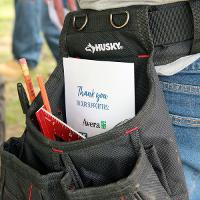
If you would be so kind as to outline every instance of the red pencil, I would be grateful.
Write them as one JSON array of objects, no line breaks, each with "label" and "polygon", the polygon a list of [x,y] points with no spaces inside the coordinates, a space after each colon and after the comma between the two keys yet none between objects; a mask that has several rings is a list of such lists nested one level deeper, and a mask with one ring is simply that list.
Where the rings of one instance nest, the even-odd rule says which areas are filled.
[{"label": "red pencil", "polygon": [[48,97],[44,83],[43,78],[42,76],[37,76],[37,80],[40,88],[42,98],[45,108],[48,112],[52,113],[51,110],[51,109]]}]

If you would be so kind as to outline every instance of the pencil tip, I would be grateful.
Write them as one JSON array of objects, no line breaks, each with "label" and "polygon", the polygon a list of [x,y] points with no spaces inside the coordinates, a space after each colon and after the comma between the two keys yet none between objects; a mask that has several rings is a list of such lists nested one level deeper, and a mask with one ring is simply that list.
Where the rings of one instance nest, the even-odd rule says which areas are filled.
[{"label": "pencil tip", "polygon": [[19,63],[22,64],[26,64],[27,66],[27,62],[25,58],[21,58],[20,60],[19,58]]}]

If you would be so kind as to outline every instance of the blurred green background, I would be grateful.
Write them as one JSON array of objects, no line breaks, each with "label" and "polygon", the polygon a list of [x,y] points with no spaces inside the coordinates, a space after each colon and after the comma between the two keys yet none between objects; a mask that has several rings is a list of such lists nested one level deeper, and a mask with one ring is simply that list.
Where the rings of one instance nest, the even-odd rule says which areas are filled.
[{"label": "blurred green background", "polygon": [[[25,117],[22,112],[20,104],[18,98],[16,86],[17,82],[23,82],[23,78],[22,76],[16,81],[6,83],[6,91],[5,95],[6,101],[6,139],[13,136],[18,137],[23,133],[25,125]],[[12,60],[11,43],[12,45],[12,33],[14,21],[14,0],[0,0],[0,63],[5,63],[8,61]],[[46,44],[45,44],[43,48],[40,62],[36,70],[31,71],[31,75],[34,82],[34,85],[37,92],[39,91],[38,86],[36,82],[36,75],[39,74],[43,75],[47,81],[49,75],[53,70],[55,68],[56,64]]]}]

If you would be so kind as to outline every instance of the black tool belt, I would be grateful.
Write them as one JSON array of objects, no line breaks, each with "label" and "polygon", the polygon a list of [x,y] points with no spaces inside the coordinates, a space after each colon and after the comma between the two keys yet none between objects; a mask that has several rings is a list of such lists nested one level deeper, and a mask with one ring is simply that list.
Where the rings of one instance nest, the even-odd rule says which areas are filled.
[{"label": "black tool belt", "polygon": [[[29,200],[106,200],[161,200],[187,200],[188,198],[182,167],[171,122],[164,99],[154,67],[154,62],[160,63],[167,63],[184,55],[200,51],[198,47],[198,35],[194,29],[198,29],[197,20],[193,20],[192,9],[194,17],[200,1],[192,1],[189,3],[181,3],[155,7],[139,6],[102,11],[84,10],[69,14],[66,18],[60,41],[61,51],[61,58],[70,56],[89,59],[131,62],[135,63],[136,116],[132,119],[122,122],[108,132],[80,141],[67,143],[60,141],[53,142],[43,137],[34,114],[42,105],[40,94],[35,100],[27,113],[26,120],[26,130],[22,137],[11,139],[4,144],[1,151],[2,161],[1,174],[1,199]],[[65,103],[64,78],[62,58],[46,85],[52,108],[53,114],[65,122]],[[180,16],[185,16],[183,10],[187,11],[187,20],[191,20],[188,25],[190,30],[184,29],[183,36],[178,25],[174,30],[175,20],[183,20]],[[180,35],[170,35],[165,30],[177,31]],[[171,16],[171,23],[168,17]],[[175,51],[176,47],[180,51]],[[164,28],[166,23],[168,27]]]}]

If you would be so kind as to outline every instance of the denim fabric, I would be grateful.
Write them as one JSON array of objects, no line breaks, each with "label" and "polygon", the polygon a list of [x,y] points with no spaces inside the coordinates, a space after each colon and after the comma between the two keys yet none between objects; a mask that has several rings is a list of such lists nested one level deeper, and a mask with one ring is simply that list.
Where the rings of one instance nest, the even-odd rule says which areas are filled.
[{"label": "denim fabric", "polygon": [[188,188],[190,197],[190,200],[200,200],[200,77],[200,59],[199,59],[190,65],[179,73],[173,76],[168,77],[160,76],[161,83],[169,109],[170,114],[172,118],[173,123],[176,133],[177,140],[179,147],[183,164]]},{"label": "denim fabric", "polygon": [[40,56],[43,39],[40,33],[42,31],[53,54],[56,59],[58,60],[59,47],[58,49],[60,31],[57,28],[50,20],[48,13],[48,9],[44,1],[38,0],[31,1],[29,0],[15,0],[15,9],[16,15],[13,36],[13,54],[16,60],[17,59],[24,57],[26,58],[30,67],[35,67],[38,63],[39,58]]},{"label": "denim fabric", "polygon": [[68,0],[63,0],[63,4],[66,9],[67,7]]},{"label": "denim fabric", "polygon": [[41,29],[44,34],[44,36],[53,55],[58,62],[59,56],[59,43],[60,31],[53,23],[50,19],[48,11],[48,6],[44,3],[45,2],[40,0],[42,4],[42,12]]}]

